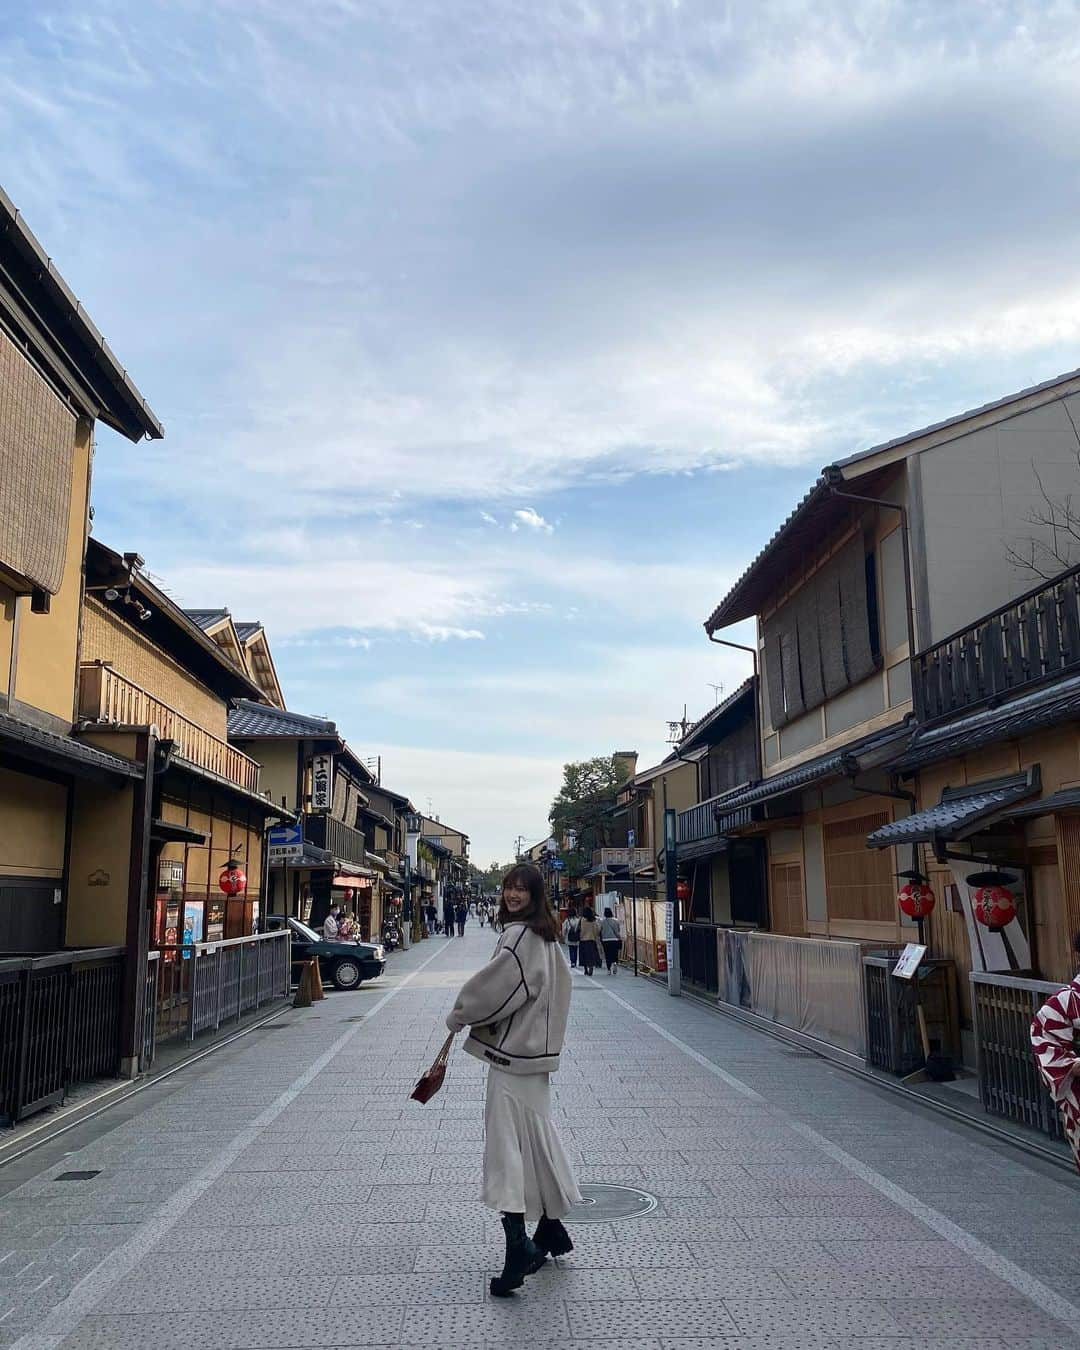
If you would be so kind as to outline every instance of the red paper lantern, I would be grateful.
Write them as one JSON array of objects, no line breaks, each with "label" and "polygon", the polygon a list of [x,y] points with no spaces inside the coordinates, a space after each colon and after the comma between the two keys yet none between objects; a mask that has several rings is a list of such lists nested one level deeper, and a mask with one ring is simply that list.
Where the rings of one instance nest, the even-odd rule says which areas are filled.
[{"label": "red paper lantern", "polygon": [[903,913],[912,918],[920,919],[929,915],[935,907],[936,898],[932,889],[926,882],[909,881],[900,888],[897,897],[899,906]]},{"label": "red paper lantern", "polygon": [[975,919],[992,931],[1000,931],[1016,917],[1017,911],[1015,899],[1011,890],[999,883],[978,887],[972,894],[972,907]]},{"label": "red paper lantern", "polygon": [[243,893],[247,886],[247,877],[239,863],[234,860],[230,860],[220,874],[218,883],[221,891],[228,895],[233,896]]},{"label": "red paper lantern", "polygon": [[346,901],[352,901],[354,897],[355,891],[351,888],[346,888],[344,891],[344,897]]},{"label": "red paper lantern", "polygon": [[691,895],[691,887],[687,881],[681,879],[677,881],[675,890],[677,899],[681,902],[689,900]]}]

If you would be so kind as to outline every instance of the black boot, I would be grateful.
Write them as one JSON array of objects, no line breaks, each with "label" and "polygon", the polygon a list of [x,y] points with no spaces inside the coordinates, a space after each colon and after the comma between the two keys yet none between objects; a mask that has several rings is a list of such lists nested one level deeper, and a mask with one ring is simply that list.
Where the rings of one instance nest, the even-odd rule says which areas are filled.
[{"label": "black boot", "polygon": [[546,1259],[545,1253],[536,1246],[526,1233],[523,1214],[505,1213],[501,1221],[506,1237],[506,1251],[504,1268],[501,1274],[490,1281],[490,1293],[496,1297],[506,1297],[523,1285],[525,1277],[534,1273],[542,1267]]},{"label": "black boot", "polygon": [[560,1257],[573,1251],[573,1244],[567,1231],[561,1221],[550,1219],[545,1213],[538,1224],[533,1237],[533,1242],[539,1250],[552,1257]]}]

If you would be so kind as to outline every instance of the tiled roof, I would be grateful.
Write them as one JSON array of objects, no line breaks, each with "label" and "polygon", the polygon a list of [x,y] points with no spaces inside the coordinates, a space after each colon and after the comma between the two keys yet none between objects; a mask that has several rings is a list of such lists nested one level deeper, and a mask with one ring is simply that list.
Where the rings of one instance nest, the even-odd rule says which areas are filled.
[{"label": "tiled roof", "polygon": [[858,770],[860,757],[869,757],[875,752],[906,741],[912,735],[909,719],[902,723],[862,738],[825,755],[819,756],[789,770],[727,794],[717,801],[715,809],[718,817],[749,805],[786,795],[819,780]]},{"label": "tiled roof", "polygon": [[263,626],[259,621],[249,622],[238,622],[234,621],[234,626],[240,640],[244,642],[262,630]]},{"label": "tiled roof", "polygon": [[247,737],[334,737],[338,735],[335,723],[327,719],[294,713],[242,698],[229,714],[228,729],[229,736],[235,739],[243,739]]},{"label": "tiled roof", "polygon": [[754,681],[751,677],[746,680],[727,697],[708,712],[689,728],[679,745],[680,751],[685,752],[699,742],[707,731],[733,709],[753,691]]},{"label": "tiled roof", "polygon": [[996,708],[985,708],[916,733],[910,746],[895,764],[901,770],[914,768],[973,751],[985,745],[1012,739],[1041,728],[1080,718],[1080,676],[1074,676],[1014,699]]},{"label": "tiled roof", "polygon": [[126,779],[144,777],[142,765],[87,743],[31,725],[7,713],[0,713],[0,744],[17,756],[21,751],[46,764],[61,762],[77,773],[80,768],[91,773],[104,773]]},{"label": "tiled roof", "polygon": [[228,611],[224,609],[184,609],[185,615],[201,629],[206,632],[228,616]]},{"label": "tiled roof", "polygon": [[926,841],[938,836],[947,839],[960,839],[972,833],[985,821],[1013,803],[1038,791],[1038,781],[1026,773],[1011,777],[944,791],[938,804],[881,827],[867,837],[867,844],[875,848]]}]

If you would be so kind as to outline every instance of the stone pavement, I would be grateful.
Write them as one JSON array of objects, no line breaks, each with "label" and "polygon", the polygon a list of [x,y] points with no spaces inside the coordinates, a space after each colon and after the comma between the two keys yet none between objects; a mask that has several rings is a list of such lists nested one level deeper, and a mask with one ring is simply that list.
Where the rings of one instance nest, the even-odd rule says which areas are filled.
[{"label": "stone pavement", "polygon": [[[443,1039],[442,1017],[462,979],[491,953],[492,933],[470,924],[465,940],[436,938],[394,958],[385,979],[302,1012],[296,1010],[81,1127],[0,1179],[0,1345],[105,1350],[243,1350],[343,1346],[597,1347],[601,1350],[697,1350],[718,1347],[1021,1350],[1080,1345],[1074,1292],[1080,1283],[1080,1184],[1066,1173],[1000,1146],[828,1064],[621,971],[616,977],[575,975],[569,1048],[556,1081],[557,1115],[584,1180],[623,1183],[658,1196],[658,1208],[639,1219],[574,1226],[575,1254],[535,1276],[511,1301],[491,1301],[485,1285],[499,1263],[499,1221],[479,1204],[484,1068],[466,1055],[453,1056],[443,1092],[424,1108],[407,1100],[411,1085]],[[97,1171],[85,1180],[59,1180],[67,1171]]]}]

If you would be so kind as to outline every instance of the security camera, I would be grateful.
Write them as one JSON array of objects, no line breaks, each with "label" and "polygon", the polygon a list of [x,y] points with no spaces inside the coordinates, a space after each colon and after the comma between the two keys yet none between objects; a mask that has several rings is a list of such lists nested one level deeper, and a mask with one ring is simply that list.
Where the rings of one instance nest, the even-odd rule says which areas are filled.
[{"label": "security camera", "polygon": [[115,588],[110,588],[104,591],[104,598],[108,601],[112,602],[118,599],[120,594],[119,590]]}]

